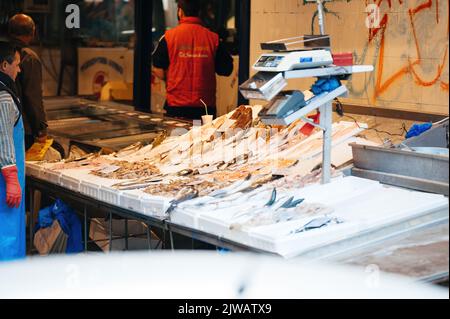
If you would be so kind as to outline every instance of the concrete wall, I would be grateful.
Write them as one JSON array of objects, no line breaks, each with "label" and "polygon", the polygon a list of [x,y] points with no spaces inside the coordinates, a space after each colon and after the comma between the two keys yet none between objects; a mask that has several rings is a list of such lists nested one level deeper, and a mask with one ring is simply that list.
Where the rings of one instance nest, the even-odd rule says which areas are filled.
[{"label": "concrete wall", "polygon": [[[326,33],[331,35],[333,52],[353,52],[358,64],[371,64],[375,66],[375,73],[364,75],[356,75],[347,83],[351,93],[350,98],[343,100],[349,104],[448,115],[449,84],[449,55],[448,48],[449,12],[448,1],[440,0],[377,0],[380,10],[380,27],[372,30],[366,27],[367,14],[365,11],[367,4],[375,2],[366,0],[335,0],[325,5],[328,11],[325,20]],[[251,43],[250,62],[254,62],[262,52],[258,43],[305,34],[311,34],[312,17],[317,9],[316,4],[305,4],[303,0],[252,0]],[[289,88],[307,89],[312,81],[291,81]],[[313,29],[318,33],[317,18]]]}]

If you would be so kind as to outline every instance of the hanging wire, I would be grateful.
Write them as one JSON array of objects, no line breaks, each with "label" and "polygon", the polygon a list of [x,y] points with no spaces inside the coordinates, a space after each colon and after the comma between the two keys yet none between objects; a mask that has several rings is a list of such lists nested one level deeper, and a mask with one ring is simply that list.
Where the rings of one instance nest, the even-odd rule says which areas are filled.
[{"label": "hanging wire", "polygon": [[[370,130],[374,131],[379,134],[382,133],[382,134],[386,134],[392,137],[395,136],[400,137],[404,137],[405,135],[408,131],[406,127],[406,125],[403,121],[402,125],[402,129],[401,127],[402,132],[397,134],[398,133],[394,133],[374,128],[375,127],[364,129],[366,130]],[[340,100],[336,98],[335,100],[336,106],[336,111],[341,117],[345,117],[349,118],[355,122],[358,127],[358,128],[362,128],[359,124],[356,118],[353,117],[344,113],[343,105]],[[380,135],[379,138],[381,139]]]}]

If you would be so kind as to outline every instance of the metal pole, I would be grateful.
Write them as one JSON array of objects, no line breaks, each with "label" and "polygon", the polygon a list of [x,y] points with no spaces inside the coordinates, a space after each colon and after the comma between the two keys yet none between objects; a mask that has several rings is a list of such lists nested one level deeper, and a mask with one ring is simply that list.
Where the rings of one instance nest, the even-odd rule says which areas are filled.
[{"label": "metal pole", "polygon": [[150,250],[152,249],[151,244],[151,230],[149,225],[146,225],[147,231],[147,238],[149,249]]},{"label": "metal pole", "polygon": [[113,251],[112,250],[112,214],[110,211],[109,216],[109,252]]},{"label": "metal pole", "polygon": [[[239,64],[238,79],[239,85],[243,83],[249,79],[250,67],[250,40],[251,8],[251,0],[241,0],[237,1],[236,14],[236,25],[238,33],[239,49]],[[238,90],[238,105],[248,104],[248,99],[247,101]]]},{"label": "metal pole", "polygon": [[125,219],[125,250],[128,251],[128,219]]},{"label": "metal pole", "polygon": [[135,30],[136,42],[134,54],[134,66],[133,103],[136,109],[145,112],[151,112],[150,102],[151,96],[151,62],[152,40],[152,25],[153,1],[143,0],[135,0]]},{"label": "metal pole", "polygon": [[85,204],[84,206],[84,239],[84,246],[85,252],[87,252],[88,238],[88,234],[87,217],[87,209]]},{"label": "metal pole", "polygon": [[325,33],[324,13],[323,6],[323,0],[317,0],[318,10],[318,17],[320,32],[321,35],[324,35]]},{"label": "metal pole", "polygon": [[171,250],[174,251],[174,247],[173,234],[170,228],[169,230],[170,242],[171,246]]},{"label": "metal pole", "polygon": [[320,119],[320,123],[325,129],[323,133],[323,150],[322,173],[322,184],[328,184],[331,180],[331,160],[332,138],[332,103],[330,102],[320,107],[320,113],[321,111]]}]

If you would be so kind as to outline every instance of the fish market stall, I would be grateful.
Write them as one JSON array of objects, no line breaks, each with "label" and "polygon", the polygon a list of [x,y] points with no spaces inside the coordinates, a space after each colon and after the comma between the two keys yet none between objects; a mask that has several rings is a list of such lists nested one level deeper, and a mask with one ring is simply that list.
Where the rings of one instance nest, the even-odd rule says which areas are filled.
[{"label": "fish market stall", "polygon": [[300,119],[285,127],[265,126],[258,117],[261,106],[241,106],[237,110],[217,119],[211,124],[194,127],[184,135],[168,137],[158,145],[141,146],[137,149],[128,149],[108,155],[96,155],[71,161],[27,163],[27,173],[30,187],[69,197],[82,203],[86,223],[91,210],[99,209],[129,219],[136,219],[163,230],[165,234],[180,233],[222,247],[238,250],[248,250],[278,255],[287,258],[302,256],[313,259],[329,257],[400,235],[436,222],[448,222],[448,199],[443,196],[387,186],[376,181],[350,176],[345,169],[352,160],[352,143],[377,147],[375,142],[357,136],[364,131],[365,123],[339,122],[333,123],[331,162],[333,166],[331,184],[321,184],[322,134],[317,127],[308,135],[302,133],[302,128],[308,124]]}]

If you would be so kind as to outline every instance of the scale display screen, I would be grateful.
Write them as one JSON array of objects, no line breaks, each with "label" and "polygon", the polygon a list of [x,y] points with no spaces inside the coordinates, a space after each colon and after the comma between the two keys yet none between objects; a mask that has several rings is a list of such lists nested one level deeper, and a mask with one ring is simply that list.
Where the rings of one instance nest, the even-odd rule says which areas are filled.
[{"label": "scale display screen", "polygon": [[285,57],[283,56],[261,56],[260,58],[255,65],[255,67],[271,67],[275,68],[278,67]]}]

